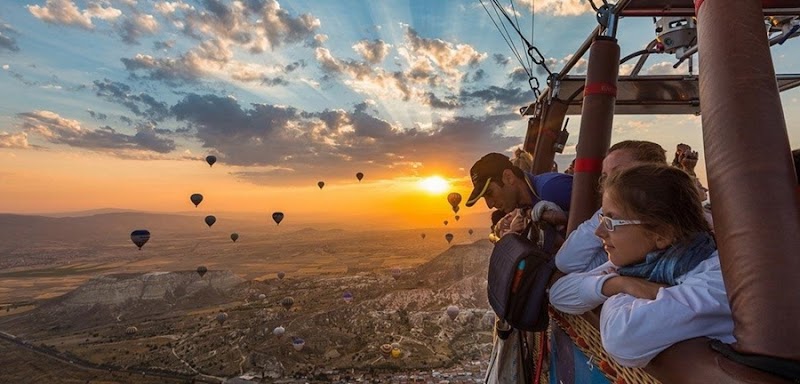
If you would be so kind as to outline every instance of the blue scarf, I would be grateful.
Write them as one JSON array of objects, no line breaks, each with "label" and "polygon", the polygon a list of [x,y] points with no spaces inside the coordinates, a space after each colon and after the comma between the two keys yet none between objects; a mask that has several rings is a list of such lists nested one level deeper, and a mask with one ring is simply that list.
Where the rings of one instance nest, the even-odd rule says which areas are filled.
[{"label": "blue scarf", "polygon": [[619,268],[618,275],[644,278],[652,282],[673,286],[677,284],[676,279],[690,271],[703,261],[711,257],[716,249],[716,242],[710,233],[704,232],[695,235],[687,241],[672,246],[664,250],[659,250],[648,253],[644,262]]}]

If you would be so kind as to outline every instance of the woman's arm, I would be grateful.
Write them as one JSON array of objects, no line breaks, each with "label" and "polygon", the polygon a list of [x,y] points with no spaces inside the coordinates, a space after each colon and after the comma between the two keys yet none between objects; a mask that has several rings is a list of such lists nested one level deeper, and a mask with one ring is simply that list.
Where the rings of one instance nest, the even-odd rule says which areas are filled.
[{"label": "woman's arm", "polygon": [[563,276],[553,284],[549,291],[550,302],[554,307],[560,311],[571,314],[581,314],[593,309],[602,304],[608,297],[602,294],[602,289],[605,281],[617,275],[613,273],[606,272],[614,266],[609,262],[591,271],[583,273],[574,273]]},{"label": "woman's arm", "polygon": [[587,272],[609,261],[608,257],[603,248],[602,240],[594,234],[599,224],[597,215],[600,211],[599,209],[592,217],[579,225],[577,229],[572,232],[559,250],[555,257],[556,266],[561,271],[565,273],[582,272]]}]

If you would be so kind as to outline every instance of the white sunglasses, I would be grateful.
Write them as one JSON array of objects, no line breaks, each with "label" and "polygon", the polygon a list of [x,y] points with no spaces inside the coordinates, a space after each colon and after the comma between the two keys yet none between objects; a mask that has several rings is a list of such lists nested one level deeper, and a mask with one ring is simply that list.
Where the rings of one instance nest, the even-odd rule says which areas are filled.
[{"label": "white sunglasses", "polygon": [[618,226],[631,225],[639,225],[644,223],[639,220],[621,220],[613,219],[602,214],[604,213],[598,213],[598,220],[604,227],[608,232],[613,232]]}]

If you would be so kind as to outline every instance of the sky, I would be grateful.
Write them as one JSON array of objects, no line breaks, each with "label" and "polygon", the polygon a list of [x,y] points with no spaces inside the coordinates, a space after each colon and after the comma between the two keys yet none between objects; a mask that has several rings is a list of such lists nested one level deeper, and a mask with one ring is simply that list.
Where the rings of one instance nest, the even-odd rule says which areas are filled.
[{"label": "sky", "polygon": [[[526,121],[517,111],[534,100],[522,66],[505,41],[480,1],[268,0],[218,1],[52,0],[0,1],[0,212],[24,214],[77,211],[111,207],[158,212],[180,212],[194,209],[188,195],[202,192],[204,212],[272,212],[349,216],[410,227],[436,226],[453,214],[445,198],[448,192],[470,193],[468,169],[483,153],[498,152],[509,154],[524,140]],[[583,0],[519,0],[501,2],[518,20],[523,34],[541,51],[552,70],[558,70],[596,25],[590,6]],[[705,181],[699,116],[628,116],[616,118],[612,142],[634,138],[655,141],[671,152],[680,141],[702,150],[698,174]],[[623,56],[643,47],[655,37],[651,19],[622,19],[619,36]],[[795,89],[782,95],[791,147],[800,147],[800,93]],[[800,53],[791,42],[771,49],[778,73],[800,73]],[[673,70],[673,55],[656,55],[647,62],[645,74],[687,73],[685,66]],[[575,116],[570,122],[571,134],[565,153],[556,157],[562,170],[574,157],[580,118]],[[424,188],[420,180],[438,175],[450,185],[437,191]],[[485,205],[461,211],[462,215],[485,217]],[[585,74],[585,56],[571,73]],[[220,160],[211,168],[203,160],[209,154]],[[366,174],[361,183],[355,178],[356,171]],[[544,85],[541,68],[533,72]]]}]

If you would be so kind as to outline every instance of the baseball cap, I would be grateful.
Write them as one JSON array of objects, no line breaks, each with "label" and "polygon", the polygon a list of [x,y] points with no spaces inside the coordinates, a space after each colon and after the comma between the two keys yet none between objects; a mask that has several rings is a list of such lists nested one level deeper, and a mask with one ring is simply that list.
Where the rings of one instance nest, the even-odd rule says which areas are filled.
[{"label": "baseball cap", "polygon": [[470,170],[470,176],[472,180],[474,189],[465,204],[468,208],[474,205],[485,193],[488,188],[489,184],[493,179],[499,181],[502,177],[503,171],[513,167],[509,157],[499,153],[489,153],[477,161]]}]

